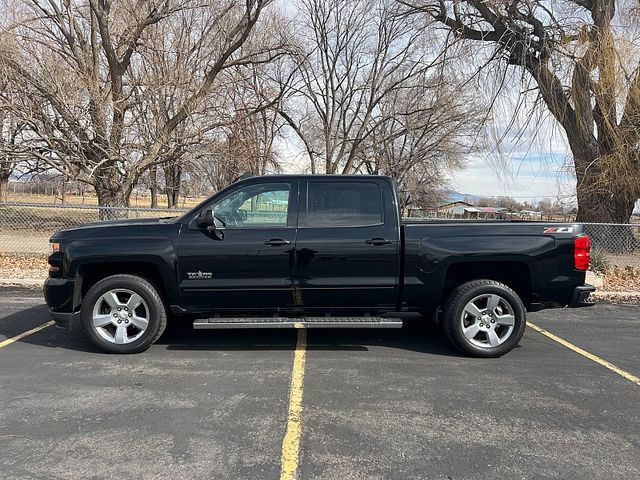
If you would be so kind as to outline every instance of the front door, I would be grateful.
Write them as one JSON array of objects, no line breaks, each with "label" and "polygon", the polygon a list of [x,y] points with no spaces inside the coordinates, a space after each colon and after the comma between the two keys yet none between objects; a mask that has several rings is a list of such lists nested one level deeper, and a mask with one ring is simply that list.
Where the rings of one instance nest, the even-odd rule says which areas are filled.
[{"label": "front door", "polygon": [[276,309],[292,305],[293,262],[296,234],[298,181],[260,180],[252,183],[245,182],[222,196],[214,199],[203,209],[212,209],[215,217],[223,227],[216,231],[198,228],[193,225],[183,225],[178,245],[180,285],[183,302],[190,310],[212,312],[230,309],[249,310]]}]

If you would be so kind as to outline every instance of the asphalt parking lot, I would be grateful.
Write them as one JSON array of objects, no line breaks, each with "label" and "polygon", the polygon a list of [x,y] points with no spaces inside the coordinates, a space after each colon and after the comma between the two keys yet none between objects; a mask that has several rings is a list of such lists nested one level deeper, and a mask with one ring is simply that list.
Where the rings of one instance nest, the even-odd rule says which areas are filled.
[{"label": "asphalt parking lot", "polygon": [[[485,360],[466,358],[453,349],[435,326],[410,326],[401,330],[308,330],[297,476],[304,479],[415,479],[578,478],[583,479],[640,478],[640,386],[528,327],[520,347],[500,359]],[[274,479],[281,478],[281,457],[288,416],[289,394],[297,330],[227,331],[198,331],[173,327],[147,352],[131,356],[114,356],[97,353],[86,340],[50,326],[0,348],[0,478],[25,478]],[[634,375],[640,377],[640,307],[601,304],[589,309],[544,311],[529,316],[535,324]],[[39,291],[0,289],[0,343],[44,323],[49,319]]]}]

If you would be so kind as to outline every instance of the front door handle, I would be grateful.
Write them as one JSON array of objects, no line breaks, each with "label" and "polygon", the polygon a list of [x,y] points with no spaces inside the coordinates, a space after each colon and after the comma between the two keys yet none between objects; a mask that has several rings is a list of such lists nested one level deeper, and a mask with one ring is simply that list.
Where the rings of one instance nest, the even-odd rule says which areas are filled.
[{"label": "front door handle", "polygon": [[265,240],[264,244],[270,246],[282,246],[289,245],[291,242],[287,240],[279,239],[271,239],[266,241]]},{"label": "front door handle", "polygon": [[382,238],[373,238],[365,241],[366,244],[371,245],[387,245],[393,243],[391,242],[393,241]]}]

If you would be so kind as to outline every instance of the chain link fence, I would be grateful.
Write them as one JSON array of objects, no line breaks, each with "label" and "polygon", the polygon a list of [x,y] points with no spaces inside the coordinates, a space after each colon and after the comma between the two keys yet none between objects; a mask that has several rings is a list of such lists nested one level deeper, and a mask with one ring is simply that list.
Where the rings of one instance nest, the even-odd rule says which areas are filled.
[{"label": "chain link fence", "polygon": [[584,224],[586,232],[590,237],[592,245],[592,261],[600,260],[611,266],[612,265],[640,267],[640,224]]},{"label": "chain link fence", "polygon": [[188,210],[184,209],[158,209],[142,208],[102,207],[90,205],[62,205],[19,203],[0,203],[0,254],[47,254],[50,248],[49,239],[54,232],[63,229],[70,228],[97,221],[121,218],[154,218],[176,216]]},{"label": "chain link fence", "polygon": [[[163,209],[104,207],[81,205],[60,205],[21,203],[0,203],[0,254],[20,254],[29,255],[46,254],[49,250],[49,238],[55,231],[105,219],[122,218],[147,218],[176,216],[188,210],[182,209]],[[640,267],[640,224],[585,224],[587,233],[590,235],[595,252],[607,258],[608,264],[625,266],[629,265]]]}]

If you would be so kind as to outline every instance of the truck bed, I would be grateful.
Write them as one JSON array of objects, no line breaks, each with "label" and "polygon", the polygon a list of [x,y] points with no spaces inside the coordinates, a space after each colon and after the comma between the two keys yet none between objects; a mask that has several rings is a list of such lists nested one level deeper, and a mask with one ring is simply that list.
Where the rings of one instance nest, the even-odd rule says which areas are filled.
[{"label": "truck bed", "polygon": [[584,284],[585,272],[573,268],[573,244],[576,237],[582,234],[584,227],[578,224],[513,221],[439,220],[425,220],[405,219],[402,225],[404,244],[404,299],[408,305],[424,303],[425,284],[431,286],[427,309],[435,307],[447,293],[447,289],[462,278],[481,278],[489,274],[493,277],[518,278],[518,288],[523,294],[527,308],[534,310],[542,307],[568,305],[575,286]]}]

